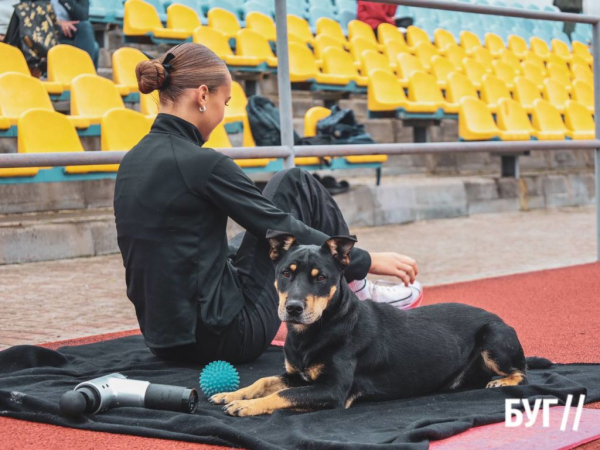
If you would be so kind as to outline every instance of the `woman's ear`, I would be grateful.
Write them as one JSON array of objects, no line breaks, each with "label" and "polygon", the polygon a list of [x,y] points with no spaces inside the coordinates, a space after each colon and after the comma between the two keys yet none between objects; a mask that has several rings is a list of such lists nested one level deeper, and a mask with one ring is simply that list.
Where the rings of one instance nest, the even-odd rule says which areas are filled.
[{"label": "woman's ear", "polygon": [[207,101],[207,97],[209,93],[209,88],[205,85],[201,85],[197,90],[197,100],[200,112],[205,112],[206,110]]}]

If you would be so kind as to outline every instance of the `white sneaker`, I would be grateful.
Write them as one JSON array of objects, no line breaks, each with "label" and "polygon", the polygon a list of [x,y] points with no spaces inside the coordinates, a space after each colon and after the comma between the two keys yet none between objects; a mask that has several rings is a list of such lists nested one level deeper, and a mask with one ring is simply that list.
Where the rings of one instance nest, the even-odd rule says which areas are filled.
[{"label": "white sneaker", "polygon": [[352,281],[349,285],[360,300],[371,299],[376,302],[389,304],[404,310],[416,308],[421,304],[423,297],[423,290],[421,284],[417,281],[407,286],[401,283],[397,284],[381,280],[374,283],[367,279]]}]

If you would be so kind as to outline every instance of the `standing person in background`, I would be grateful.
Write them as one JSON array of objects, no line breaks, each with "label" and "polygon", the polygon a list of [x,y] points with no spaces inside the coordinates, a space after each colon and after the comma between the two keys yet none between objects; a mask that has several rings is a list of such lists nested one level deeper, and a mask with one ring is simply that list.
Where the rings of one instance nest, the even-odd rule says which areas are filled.
[{"label": "standing person in background", "polygon": [[398,6],[393,4],[382,3],[378,3],[367,1],[361,1],[359,0],[357,6],[357,19],[366,23],[373,29],[376,35],[378,26],[383,23],[387,23],[402,28],[406,28],[412,24],[412,18],[397,18],[395,17]]},{"label": "standing person in background", "polygon": [[59,38],[60,43],[74,46],[87,52],[92,59],[96,68],[98,67],[99,47],[95,40],[93,27],[89,21],[89,0],[52,0],[51,2],[57,17],[61,30]]},{"label": "standing person in background", "polygon": [[0,42],[3,42],[6,34],[7,29],[11,19],[14,9],[14,4],[17,0],[0,0]]}]

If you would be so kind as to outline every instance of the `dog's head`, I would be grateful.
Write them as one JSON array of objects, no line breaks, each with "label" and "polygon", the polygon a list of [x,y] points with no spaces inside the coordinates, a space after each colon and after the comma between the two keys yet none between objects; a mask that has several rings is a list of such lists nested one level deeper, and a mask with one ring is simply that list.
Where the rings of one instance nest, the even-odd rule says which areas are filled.
[{"label": "dog's head", "polygon": [[275,286],[279,296],[279,316],[282,321],[297,325],[309,325],[319,320],[334,298],[338,289],[345,270],[350,262],[349,254],[356,242],[355,236],[341,236],[329,238],[323,246],[300,246],[293,235],[279,232],[271,232],[267,235],[270,245],[270,256],[275,265]]}]

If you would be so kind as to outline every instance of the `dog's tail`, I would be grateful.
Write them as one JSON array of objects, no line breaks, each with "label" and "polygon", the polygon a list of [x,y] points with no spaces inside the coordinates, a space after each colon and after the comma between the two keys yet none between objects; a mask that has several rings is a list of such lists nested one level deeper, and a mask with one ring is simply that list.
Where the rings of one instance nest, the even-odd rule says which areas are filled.
[{"label": "dog's tail", "polygon": [[527,357],[526,360],[527,368],[530,369],[543,369],[548,368],[554,364],[554,363],[549,360],[545,358],[537,357]]}]

